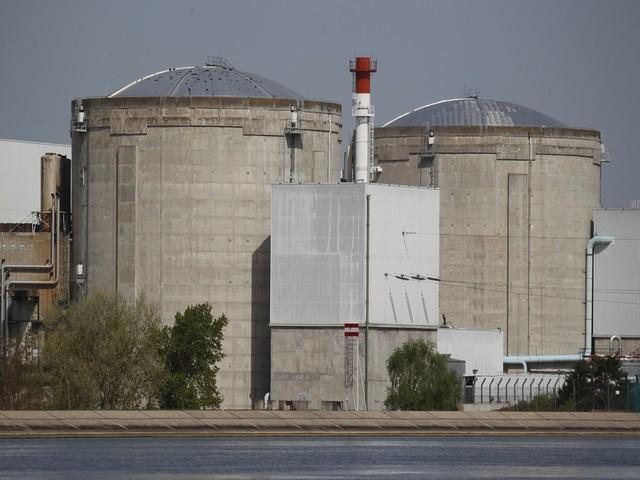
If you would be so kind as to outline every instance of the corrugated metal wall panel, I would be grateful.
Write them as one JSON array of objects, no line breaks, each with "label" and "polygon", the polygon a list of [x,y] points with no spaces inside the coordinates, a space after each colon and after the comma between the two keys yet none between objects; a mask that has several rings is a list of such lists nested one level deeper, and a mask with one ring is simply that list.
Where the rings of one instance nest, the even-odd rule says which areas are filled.
[{"label": "corrugated metal wall panel", "polygon": [[346,322],[365,322],[366,195],[371,194],[370,225],[370,322],[375,325],[404,326],[436,325],[438,321],[438,282],[427,278],[439,278],[439,191],[430,189],[376,185],[341,184],[337,185],[277,185],[273,187],[272,200],[271,287],[271,325],[307,326],[340,325]]},{"label": "corrugated metal wall panel", "polygon": [[275,185],[272,192],[271,294],[270,318],[273,325],[340,325],[346,322],[364,322],[364,295],[365,203],[363,185]]},{"label": "corrugated metal wall panel", "polygon": [[439,324],[439,283],[428,278],[439,278],[439,190],[422,188],[391,186],[373,184],[366,186],[366,193],[371,194],[370,257],[370,320],[372,324],[425,326]]}]

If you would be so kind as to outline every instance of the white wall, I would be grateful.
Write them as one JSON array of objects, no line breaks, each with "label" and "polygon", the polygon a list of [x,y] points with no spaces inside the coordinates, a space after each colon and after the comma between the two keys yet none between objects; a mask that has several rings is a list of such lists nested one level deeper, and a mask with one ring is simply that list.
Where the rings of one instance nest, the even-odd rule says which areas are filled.
[{"label": "white wall", "polygon": [[456,359],[465,360],[465,375],[474,375],[473,370],[477,370],[476,375],[490,375],[501,374],[503,370],[503,331],[481,331],[443,328],[439,328],[437,336],[437,349],[439,353],[447,354]]},{"label": "white wall", "polygon": [[605,337],[616,335],[623,337],[640,337],[640,209],[597,209],[594,214],[595,235],[606,235],[615,237],[614,243],[604,247],[596,247],[594,254],[594,317],[594,336]]},{"label": "white wall", "polygon": [[57,153],[71,158],[71,145],[65,145],[40,143],[0,139],[0,223],[17,223],[28,220],[31,212],[40,210],[40,158],[46,153]]},{"label": "white wall", "polygon": [[425,277],[439,278],[439,190],[424,188],[370,184],[366,186],[366,193],[370,195],[370,324],[420,326],[438,324],[439,308],[439,283]]},{"label": "white wall", "polygon": [[[272,325],[311,325],[316,326],[339,325],[348,322],[365,323],[366,205],[366,196],[370,195],[370,321],[372,325],[415,326],[436,325],[438,321],[438,281],[417,279],[419,275],[438,278],[439,252],[439,191],[434,189],[345,183],[336,185],[274,185],[272,191],[271,285],[270,320]],[[397,279],[404,274],[409,280]]]},{"label": "white wall", "polygon": [[341,325],[347,322],[364,322],[364,214],[365,210],[364,189],[362,185],[349,184],[337,185],[311,185],[285,184],[272,187],[270,303],[270,320],[272,325]]}]

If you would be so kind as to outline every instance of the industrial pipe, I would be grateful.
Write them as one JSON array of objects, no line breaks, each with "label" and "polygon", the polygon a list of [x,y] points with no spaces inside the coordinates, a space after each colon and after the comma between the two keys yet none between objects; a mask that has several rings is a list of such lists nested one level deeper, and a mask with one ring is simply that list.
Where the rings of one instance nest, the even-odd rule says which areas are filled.
[{"label": "industrial pipe", "polygon": [[[8,294],[10,289],[17,285],[23,285],[38,288],[54,288],[58,282],[58,274],[60,258],[60,199],[58,194],[52,194],[51,245],[51,257],[46,265],[6,265],[3,263],[0,272],[0,330],[3,336],[3,348],[6,353],[8,346],[9,332],[8,325],[9,321],[8,314]],[[13,271],[23,273],[44,273],[51,272],[52,268],[54,271],[54,280],[44,281],[10,281],[5,283],[5,272]]]},{"label": "industrial pipe", "polygon": [[328,134],[327,155],[327,171],[326,182],[329,183],[330,181],[331,156],[331,146],[332,126],[331,113],[328,113],[328,120],[329,130]]},{"label": "industrial pipe", "polygon": [[364,390],[365,404],[368,410],[369,400],[369,374],[368,370],[369,360],[369,334],[370,312],[370,227],[371,194],[366,194],[366,240],[365,263],[365,341]]},{"label": "industrial pipe", "polygon": [[618,354],[622,354],[622,341],[621,337],[617,335],[614,335],[610,337],[610,349],[612,352],[613,348],[613,341],[617,339],[618,341]]},{"label": "industrial pipe", "polygon": [[[47,264],[43,265],[33,265],[5,264],[3,258],[0,267],[0,336],[4,337],[2,343],[4,349],[8,344],[8,297],[5,301],[5,287],[6,273],[12,271],[24,273],[45,273],[51,270],[53,266],[54,250],[54,236],[52,227],[50,251],[50,257]],[[52,200],[52,209],[51,207],[52,217],[51,222],[55,221],[56,204],[54,194],[51,194]]]},{"label": "industrial pipe", "polygon": [[[608,236],[595,236],[588,241],[586,253],[587,257],[586,294],[585,336],[585,356],[591,355],[592,349],[593,305],[593,250],[596,245],[608,245],[615,241],[614,237]],[[503,364],[545,363],[570,362],[583,360],[580,355],[545,355],[543,356],[507,356],[503,358]]]},{"label": "industrial pipe", "polygon": [[589,356],[592,354],[593,332],[593,291],[594,287],[593,276],[593,269],[594,263],[593,258],[595,245],[608,245],[614,243],[615,239],[613,236],[595,236],[588,241],[586,249],[586,259],[587,267],[586,284],[585,321],[585,356]]},{"label": "industrial pipe", "polygon": [[12,287],[19,286],[28,286],[38,288],[53,288],[57,285],[59,277],[60,251],[60,200],[59,195],[56,194],[55,229],[55,260],[53,266],[53,271],[54,279],[45,281],[37,280],[20,280],[8,281],[6,289],[7,294]]},{"label": "industrial pipe", "polygon": [[503,364],[508,365],[514,365],[519,364],[523,365],[525,369],[524,373],[528,373],[527,367],[529,363],[554,363],[580,361],[583,358],[579,355],[544,355],[542,356],[507,356],[503,357]]},{"label": "industrial pipe", "polygon": [[525,374],[529,373],[528,372],[527,362],[523,360],[523,361],[519,362],[522,364],[523,368],[523,373]]}]

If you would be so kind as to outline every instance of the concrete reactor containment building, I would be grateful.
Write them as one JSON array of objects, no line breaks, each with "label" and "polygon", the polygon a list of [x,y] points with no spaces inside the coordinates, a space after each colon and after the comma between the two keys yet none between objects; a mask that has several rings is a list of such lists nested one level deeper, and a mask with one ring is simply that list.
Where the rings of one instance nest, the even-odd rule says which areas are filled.
[{"label": "concrete reactor containment building", "polygon": [[73,264],[76,292],[115,291],[130,301],[141,295],[160,305],[163,321],[171,322],[176,312],[191,304],[211,302],[215,314],[225,313],[229,320],[223,348],[225,353],[218,379],[226,408],[250,408],[269,391],[269,282],[271,185],[279,183],[315,182],[332,183],[339,181],[341,160],[341,108],[340,104],[309,100],[275,82],[253,74],[239,71],[221,59],[212,59],[203,66],[169,69],[139,79],[106,97],[75,100],[72,105],[73,188]]},{"label": "concrete reactor containment building", "polygon": [[580,349],[591,347],[591,333],[585,319],[585,250],[592,233],[593,210],[600,206],[600,172],[602,153],[600,133],[594,130],[570,128],[547,116],[516,104],[472,96],[439,102],[415,109],[375,129],[375,152],[373,173],[378,183],[437,187],[440,191],[440,320],[459,328],[482,330],[502,329],[506,364],[521,362],[557,362],[577,360]]}]

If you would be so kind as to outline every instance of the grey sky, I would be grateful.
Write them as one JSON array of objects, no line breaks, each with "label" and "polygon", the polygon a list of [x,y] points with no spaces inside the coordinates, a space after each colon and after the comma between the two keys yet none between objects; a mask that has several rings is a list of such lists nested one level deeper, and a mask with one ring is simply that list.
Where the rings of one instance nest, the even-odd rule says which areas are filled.
[{"label": "grey sky", "polygon": [[0,137],[68,144],[69,103],[72,98],[104,95],[133,80],[166,67],[202,64],[208,55],[225,55],[236,67],[274,79],[308,97],[339,102],[343,104],[345,129],[351,129],[350,107],[351,81],[346,62],[356,54],[371,54],[379,60],[379,72],[374,77],[373,92],[378,125],[410,109],[442,99],[459,96],[466,87],[478,89],[483,97],[512,101],[545,113],[571,126],[601,129],[613,162],[604,168],[603,205],[627,207],[630,200],[640,199],[640,158],[634,145],[640,135],[640,1],[360,1],[134,1],[64,1],[0,0]]}]

